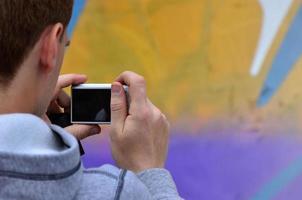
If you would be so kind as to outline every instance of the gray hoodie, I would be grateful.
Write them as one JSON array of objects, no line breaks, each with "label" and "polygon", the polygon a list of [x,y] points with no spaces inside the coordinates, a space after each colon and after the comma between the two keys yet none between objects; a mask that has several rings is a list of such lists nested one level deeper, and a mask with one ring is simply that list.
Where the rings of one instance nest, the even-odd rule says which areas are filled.
[{"label": "gray hoodie", "polygon": [[114,200],[123,199],[162,199],[181,199],[178,194],[175,184],[169,172],[164,169],[150,169],[137,174],[127,170],[119,169],[110,165],[105,165],[101,167],[92,169],[84,169],[81,162],[79,152],[77,140],[70,134],[66,132],[62,128],[53,125],[49,126],[39,118],[35,116],[27,114],[11,114],[7,115],[0,115],[0,199],[11,200],[31,199],[32,200],[77,200],[110,199]]}]

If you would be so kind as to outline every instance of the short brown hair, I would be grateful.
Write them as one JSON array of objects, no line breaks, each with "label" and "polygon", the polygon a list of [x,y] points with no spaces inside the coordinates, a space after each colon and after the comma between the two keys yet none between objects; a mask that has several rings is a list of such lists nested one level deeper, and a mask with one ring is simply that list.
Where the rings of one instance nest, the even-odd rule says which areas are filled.
[{"label": "short brown hair", "polygon": [[0,85],[8,85],[11,79],[13,79],[19,67],[39,39],[44,30],[50,25],[60,22],[66,27],[70,20],[72,14],[73,0],[0,0]]}]

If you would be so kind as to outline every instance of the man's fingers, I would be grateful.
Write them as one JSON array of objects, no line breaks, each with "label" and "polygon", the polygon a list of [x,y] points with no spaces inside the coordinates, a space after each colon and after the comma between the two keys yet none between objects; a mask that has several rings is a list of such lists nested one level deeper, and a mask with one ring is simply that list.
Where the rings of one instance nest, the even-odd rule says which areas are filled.
[{"label": "man's fingers", "polygon": [[145,81],[143,77],[133,72],[125,71],[127,72],[123,72],[116,80],[116,81],[126,85],[129,86],[129,91],[128,91],[131,101],[130,109],[135,109],[135,112],[138,112],[144,106],[145,106],[147,98],[146,95],[146,86]]},{"label": "man's fingers", "polygon": [[58,85],[60,88],[61,89],[69,86],[73,84],[79,84],[83,83],[87,81],[87,77],[86,75],[78,74],[64,74],[66,75],[61,75],[58,80]]},{"label": "man's fingers", "polygon": [[47,113],[62,113],[63,111],[59,105],[58,104],[56,100],[52,100],[54,101],[51,101],[47,111]]},{"label": "man's fingers", "polygon": [[59,113],[61,112],[59,108],[64,108],[65,113],[66,112],[69,112],[70,102],[70,98],[62,89],[66,87],[70,86],[74,84],[77,85],[77,84],[81,84],[87,81],[87,77],[86,75],[74,74],[66,74],[64,75],[60,75],[55,89],[53,98],[48,110],[48,112],[50,112],[54,111],[55,113]]},{"label": "man's fingers", "polygon": [[95,125],[73,125],[66,127],[65,130],[73,135],[79,140],[81,140],[93,135],[95,135],[101,133],[101,128],[99,126]]},{"label": "man's fingers", "polygon": [[76,85],[81,84],[87,81],[87,77],[86,75],[76,74],[66,74],[59,76],[59,77],[56,88],[55,94],[58,94],[61,89],[72,85]]},{"label": "man's fingers", "polygon": [[58,105],[63,108],[64,108],[64,111],[65,113],[70,111],[70,107],[71,101],[70,96],[63,90],[61,90],[58,95],[57,100]]},{"label": "man's fingers", "polygon": [[111,99],[111,119],[112,129],[116,129],[118,133],[122,132],[124,126],[125,120],[127,116],[127,110],[126,95],[122,85],[120,83],[116,82],[112,84]]}]

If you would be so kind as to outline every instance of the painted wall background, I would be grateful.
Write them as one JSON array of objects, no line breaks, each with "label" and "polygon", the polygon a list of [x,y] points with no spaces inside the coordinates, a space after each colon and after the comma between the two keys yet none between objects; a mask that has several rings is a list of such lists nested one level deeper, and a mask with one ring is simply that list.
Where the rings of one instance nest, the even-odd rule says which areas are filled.
[{"label": "painted wall background", "polygon": [[[292,0],[156,0],[76,0],[74,16],[69,31],[72,36],[72,45],[68,50],[62,73],[86,73],[90,82],[112,82],[119,73],[125,70],[135,71],[145,76],[148,84],[148,93],[151,99],[169,118],[172,124],[171,144],[167,167],[173,174],[182,196],[189,199],[299,199],[302,180],[300,176],[302,169],[301,157],[302,149],[301,135],[302,105],[301,70],[302,36],[302,15],[301,2]],[[98,166],[107,162],[112,162],[107,136],[108,128],[104,128],[102,136],[86,139],[85,146],[86,154],[83,158],[85,166]]]}]

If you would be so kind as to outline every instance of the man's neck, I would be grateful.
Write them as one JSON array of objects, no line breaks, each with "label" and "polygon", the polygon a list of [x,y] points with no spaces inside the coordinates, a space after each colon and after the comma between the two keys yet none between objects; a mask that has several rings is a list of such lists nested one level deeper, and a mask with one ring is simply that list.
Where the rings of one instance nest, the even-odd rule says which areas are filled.
[{"label": "man's neck", "polygon": [[25,89],[23,91],[18,88],[13,88],[15,89],[0,90],[0,114],[15,113],[31,113],[30,106],[31,98],[27,91],[29,91]]},{"label": "man's neck", "polygon": [[6,88],[0,88],[0,114],[15,113],[33,113],[34,109],[35,90],[33,86],[33,75],[31,70],[30,67],[24,66],[20,68],[20,69],[13,80],[11,82]]}]

